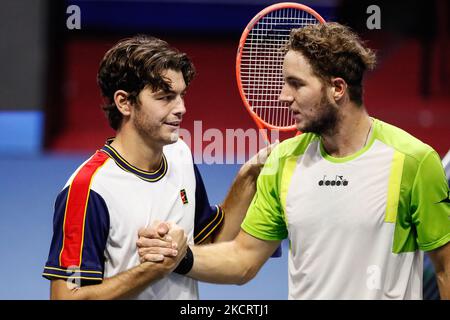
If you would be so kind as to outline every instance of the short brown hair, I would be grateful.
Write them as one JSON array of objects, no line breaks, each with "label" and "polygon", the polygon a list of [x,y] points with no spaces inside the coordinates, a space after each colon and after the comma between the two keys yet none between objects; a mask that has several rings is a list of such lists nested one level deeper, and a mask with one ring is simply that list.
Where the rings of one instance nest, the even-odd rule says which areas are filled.
[{"label": "short brown hair", "polygon": [[141,90],[148,86],[154,91],[162,90],[166,91],[170,89],[170,83],[161,75],[165,70],[170,69],[183,72],[182,73],[187,86],[195,75],[195,70],[193,65],[188,56],[169,46],[167,42],[156,38],[143,35],[139,35],[132,38],[124,39],[120,41],[109,50],[107,51],[100,64],[97,77],[97,81],[106,102],[102,107],[108,119],[110,125],[115,131],[119,128],[122,121],[122,115],[117,108],[114,101],[114,93],[118,90],[123,90],[129,93],[128,99],[133,103],[137,103],[137,98]]},{"label": "short brown hair", "polygon": [[348,86],[350,99],[359,105],[362,105],[362,83],[365,70],[371,70],[375,67],[376,61],[375,53],[371,49],[367,48],[358,36],[347,27],[337,23],[329,22],[331,23],[309,25],[302,28],[291,30],[290,39],[286,47],[287,50],[292,50],[301,52],[308,60],[312,66],[313,72],[323,80],[329,82],[331,77],[341,77],[346,81]]}]

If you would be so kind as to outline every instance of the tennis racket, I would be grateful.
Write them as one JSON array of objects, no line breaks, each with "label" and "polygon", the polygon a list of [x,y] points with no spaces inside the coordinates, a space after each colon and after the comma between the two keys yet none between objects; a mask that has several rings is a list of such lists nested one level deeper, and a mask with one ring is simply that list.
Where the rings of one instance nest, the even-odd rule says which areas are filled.
[{"label": "tennis racket", "polygon": [[282,72],[283,59],[285,53],[283,49],[289,39],[290,31],[296,28],[300,28],[310,24],[325,23],[324,19],[314,10],[302,4],[286,2],[272,5],[264,9],[253,18],[246,27],[240,39],[236,61],[236,75],[239,92],[245,107],[258,127],[260,133],[267,143],[271,143],[267,131],[276,130],[283,132],[297,132],[293,115],[288,104],[280,102],[278,98],[284,83]]}]

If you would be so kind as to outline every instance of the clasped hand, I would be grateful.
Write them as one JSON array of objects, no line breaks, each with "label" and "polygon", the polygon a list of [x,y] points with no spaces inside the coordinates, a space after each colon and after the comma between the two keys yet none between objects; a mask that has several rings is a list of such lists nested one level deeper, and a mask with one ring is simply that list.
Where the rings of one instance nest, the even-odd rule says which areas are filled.
[{"label": "clasped hand", "polygon": [[187,247],[187,237],[183,229],[174,223],[170,222],[163,222],[155,221],[152,226],[145,228],[139,230],[137,243],[139,257],[141,263],[150,262],[161,262],[167,264],[167,268],[174,270],[186,253]]}]

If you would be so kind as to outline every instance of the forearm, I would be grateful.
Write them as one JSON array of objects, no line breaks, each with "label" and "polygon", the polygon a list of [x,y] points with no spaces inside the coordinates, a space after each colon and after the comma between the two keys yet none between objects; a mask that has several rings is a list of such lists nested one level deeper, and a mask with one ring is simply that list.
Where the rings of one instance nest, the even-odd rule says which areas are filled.
[{"label": "forearm", "polygon": [[436,278],[440,294],[441,299],[444,300],[450,300],[450,270],[446,270],[441,272],[437,272],[436,274]]},{"label": "forearm", "polygon": [[246,258],[242,256],[242,252],[237,249],[235,241],[230,241],[209,245],[195,246],[191,247],[194,255],[194,264],[192,269],[187,275],[192,278],[202,281],[215,283],[228,284],[243,284],[253,278],[259,268],[257,268],[248,263]]},{"label": "forearm", "polygon": [[240,227],[249,206],[256,192],[256,181],[259,172],[255,172],[255,169],[247,164],[244,164],[239,171],[222,205],[225,215],[223,226],[214,239],[214,242],[219,242],[233,240],[240,231]]},{"label": "forearm", "polygon": [[448,243],[432,251],[428,252],[429,256],[433,263],[435,271],[436,277],[437,282],[440,293],[441,299],[450,300],[450,241]]},{"label": "forearm", "polygon": [[167,274],[171,270],[164,267],[162,263],[146,262],[110,278],[104,279],[102,283],[97,285],[91,285],[69,289],[66,283],[52,283],[51,299],[78,300],[90,300],[97,299],[101,300],[118,299],[123,299],[138,293],[145,288],[148,284],[161,278]]}]

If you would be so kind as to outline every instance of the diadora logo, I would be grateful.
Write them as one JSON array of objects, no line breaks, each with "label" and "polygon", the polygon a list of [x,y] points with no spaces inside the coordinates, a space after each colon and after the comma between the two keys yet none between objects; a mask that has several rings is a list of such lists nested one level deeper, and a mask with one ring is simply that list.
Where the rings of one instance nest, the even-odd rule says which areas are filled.
[{"label": "diadora logo", "polygon": [[180,190],[180,194],[181,198],[183,204],[187,204],[188,202],[188,200],[185,189],[181,189],[183,190]]},{"label": "diadora logo", "polygon": [[321,186],[347,186],[349,182],[349,181],[342,176],[336,175],[334,180],[329,179],[328,180],[326,175],[324,175],[323,179],[318,182],[318,185]]}]

